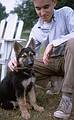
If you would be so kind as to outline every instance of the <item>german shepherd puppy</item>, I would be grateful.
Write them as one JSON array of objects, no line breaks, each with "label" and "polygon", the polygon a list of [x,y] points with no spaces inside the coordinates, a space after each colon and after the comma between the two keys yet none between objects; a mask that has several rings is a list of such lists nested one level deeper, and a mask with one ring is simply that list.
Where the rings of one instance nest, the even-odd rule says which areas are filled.
[{"label": "german shepherd puppy", "polygon": [[11,72],[11,71],[7,73],[6,77],[4,78],[0,84],[0,100],[1,104],[9,104],[10,106],[9,102],[10,104],[10,101],[15,101],[17,100],[18,105],[20,109],[22,117],[24,118],[22,119],[28,120],[30,117],[30,115],[28,111],[26,96],[28,95],[29,97],[29,101],[32,107],[36,110],[40,112],[44,111],[44,108],[40,106],[37,105],[36,100],[35,89],[34,91],[35,83],[35,76],[33,68],[34,61],[34,57],[35,53],[30,47],[25,48],[21,49],[22,50],[18,53],[20,54],[17,54],[17,66],[14,71],[15,72]]}]

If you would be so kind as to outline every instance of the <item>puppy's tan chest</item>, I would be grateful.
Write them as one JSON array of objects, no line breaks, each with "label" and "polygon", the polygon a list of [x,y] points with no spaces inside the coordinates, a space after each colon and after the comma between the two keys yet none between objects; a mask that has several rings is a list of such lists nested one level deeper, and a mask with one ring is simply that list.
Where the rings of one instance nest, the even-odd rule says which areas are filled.
[{"label": "puppy's tan chest", "polygon": [[22,83],[23,87],[26,89],[28,85],[32,82],[35,83],[35,77],[32,77],[26,80],[23,80]]}]

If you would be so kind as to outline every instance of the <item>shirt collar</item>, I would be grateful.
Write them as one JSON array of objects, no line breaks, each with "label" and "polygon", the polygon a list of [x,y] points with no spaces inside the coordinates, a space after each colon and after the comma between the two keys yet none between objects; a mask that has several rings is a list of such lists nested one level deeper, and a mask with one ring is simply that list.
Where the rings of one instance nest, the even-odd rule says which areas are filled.
[{"label": "shirt collar", "polygon": [[54,16],[54,21],[56,21],[56,10],[54,8],[54,13],[53,18]]}]

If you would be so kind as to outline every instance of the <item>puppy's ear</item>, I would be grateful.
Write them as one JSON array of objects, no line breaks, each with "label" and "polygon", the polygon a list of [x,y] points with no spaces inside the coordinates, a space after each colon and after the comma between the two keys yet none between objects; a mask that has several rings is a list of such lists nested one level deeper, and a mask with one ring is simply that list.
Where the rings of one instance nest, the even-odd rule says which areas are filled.
[{"label": "puppy's ear", "polygon": [[20,52],[22,48],[23,50],[23,47],[20,43],[16,42],[14,44],[14,50],[16,54],[16,57]]},{"label": "puppy's ear", "polygon": [[32,38],[27,46],[28,47],[30,47],[34,52],[35,50],[35,42],[33,38]]}]

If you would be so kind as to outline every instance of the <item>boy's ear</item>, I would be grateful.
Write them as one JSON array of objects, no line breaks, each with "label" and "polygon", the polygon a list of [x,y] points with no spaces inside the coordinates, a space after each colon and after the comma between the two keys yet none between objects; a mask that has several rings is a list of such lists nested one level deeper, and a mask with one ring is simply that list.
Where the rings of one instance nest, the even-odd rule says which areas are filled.
[{"label": "boy's ear", "polygon": [[20,43],[16,42],[14,44],[14,50],[16,54],[16,57],[20,52],[22,48],[23,50],[23,47]]},{"label": "boy's ear", "polygon": [[56,7],[58,0],[53,0],[54,8]]}]

